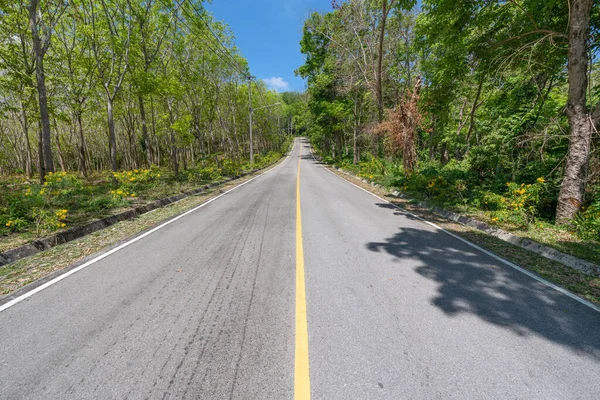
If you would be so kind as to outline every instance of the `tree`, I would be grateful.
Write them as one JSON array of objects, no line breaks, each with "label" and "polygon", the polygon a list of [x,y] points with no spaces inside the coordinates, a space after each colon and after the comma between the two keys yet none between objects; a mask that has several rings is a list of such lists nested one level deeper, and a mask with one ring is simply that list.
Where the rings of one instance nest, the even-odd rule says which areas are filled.
[{"label": "tree", "polygon": [[48,7],[43,9],[40,4],[40,0],[30,0],[28,9],[29,13],[29,20],[33,45],[32,47],[35,58],[35,66],[38,97],[41,126],[41,146],[40,159],[44,161],[40,163],[40,181],[43,183],[46,172],[54,172],[54,167],[51,143],[51,137],[50,116],[49,116],[45,74],[44,67],[44,58],[50,45],[53,31],[55,26],[66,7],[65,3],[60,2],[53,8],[51,3],[46,5]]},{"label": "tree", "polygon": [[587,87],[588,59],[590,32],[590,19],[592,7],[592,0],[572,0],[570,10],[569,28],[568,71],[569,79],[568,100],[566,110],[570,127],[569,147],[563,180],[561,186],[556,213],[556,223],[567,223],[574,219],[583,203],[588,170],[593,126],[591,112],[588,108],[586,96]]},{"label": "tree", "polygon": [[111,168],[113,172],[117,172],[117,148],[114,117],[114,101],[120,90],[129,66],[129,55],[132,24],[129,2],[122,0],[100,0],[99,4],[91,0],[83,4],[83,15],[88,26],[93,54],[96,62],[96,70],[103,89],[106,101],[107,117],[109,136],[109,147]]}]

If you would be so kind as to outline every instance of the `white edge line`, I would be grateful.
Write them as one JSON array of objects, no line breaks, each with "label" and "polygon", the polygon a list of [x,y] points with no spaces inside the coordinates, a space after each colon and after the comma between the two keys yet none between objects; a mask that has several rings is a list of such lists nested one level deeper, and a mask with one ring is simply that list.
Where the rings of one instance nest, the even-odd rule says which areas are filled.
[{"label": "white edge line", "polygon": [[0,313],[11,307],[28,298],[57,283],[71,275],[107,257],[132,244],[146,237],[164,227],[190,214],[248,183],[262,176],[285,163],[289,159],[293,150],[293,146],[287,157],[280,163],[270,168],[266,171],[257,176],[246,181],[226,191],[219,195],[208,200],[200,205],[185,212],[150,230],[115,248],[110,250],[59,276],[47,282],[0,306]]},{"label": "white edge line", "polygon": [[[600,312],[600,308],[592,303],[549,281],[491,252],[459,236],[454,234],[435,224],[422,218],[383,198],[339,176],[329,169],[321,165],[320,166],[324,169],[335,176],[344,181],[373,196],[382,201],[389,204],[407,214],[457,239],[466,244],[491,257],[530,277],[584,305],[589,307],[598,312]],[[311,154],[314,160],[318,162],[315,157],[311,147]]]}]

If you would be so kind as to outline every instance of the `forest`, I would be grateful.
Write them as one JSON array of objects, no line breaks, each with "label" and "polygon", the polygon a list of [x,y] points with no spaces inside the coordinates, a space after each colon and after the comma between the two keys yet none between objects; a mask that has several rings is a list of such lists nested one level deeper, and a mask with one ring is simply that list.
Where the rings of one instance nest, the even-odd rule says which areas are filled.
[{"label": "forest", "polygon": [[306,61],[295,73],[307,79],[307,101],[298,121],[320,151],[322,159],[375,182],[401,189],[412,196],[478,216],[485,221],[558,246],[567,242],[587,243],[597,248],[600,240],[600,58],[600,3],[589,0],[422,0],[353,0],[333,2],[331,12],[311,14],[305,21],[301,46]]},{"label": "forest", "polygon": [[[214,19],[198,0],[0,0],[0,235],[21,232],[35,236],[66,227],[73,223],[133,204],[141,198],[155,198],[197,187],[201,184],[272,163],[285,151],[291,126],[291,108],[285,103],[297,101],[293,94],[282,95],[268,89],[263,82],[252,77],[248,64],[235,45],[233,34],[227,25]],[[249,135],[250,113],[252,117],[252,140]]]}]

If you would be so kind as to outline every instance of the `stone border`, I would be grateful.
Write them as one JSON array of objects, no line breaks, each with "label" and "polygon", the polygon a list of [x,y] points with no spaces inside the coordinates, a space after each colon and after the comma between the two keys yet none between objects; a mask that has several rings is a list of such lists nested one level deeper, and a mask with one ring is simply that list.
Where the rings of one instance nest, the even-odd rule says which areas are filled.
[{"label": "stone border", "polygon": [[[566,266],[582,272],[589,275],[600,277],[600,267],[590,262],[561,252],[553,248],[525,238],[523,238],[501,229],[463,215],[420,201],[416,201],[413,203],[422,208],[425,208],[442,217],[478,230],[493,236],[507,242],[538,254],[544,257],[561,263]],[[380,185],[355,175],[338,167],[332,166],[331,167],[342,173],[353,177],[373,187],[386,190],[386,188]],[[411,198],[396,190],[390,193],[390,195],[398,198],[409,199]]]},{"label": "stone border", "polygon": [[101,230],[123,221],[133,219],[141,215],[176,202],[181,200],[187,197],[199,194],[209,189],[255,173],[272,165],[242,173],[240,175],[208,184],[196,189],[148,203],[105,218],[93,221],[82,226],[74,227],[62,232],[43,238],[28,243],[6,251],[0,254],[0,267],[10,264],[14,262],[54,247],[74,240],[97,231]]}]

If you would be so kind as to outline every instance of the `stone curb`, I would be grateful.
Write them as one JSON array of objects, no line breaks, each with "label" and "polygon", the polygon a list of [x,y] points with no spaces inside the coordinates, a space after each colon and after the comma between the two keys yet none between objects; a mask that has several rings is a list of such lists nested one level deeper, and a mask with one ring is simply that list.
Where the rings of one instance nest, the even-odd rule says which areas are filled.
[{"label": "stone curb", "polygon": [[0,254],[0,267],[49,249],[61,244],[66,243],[103,229],[123,221],[133,219],[141,215],[181,200],[188,197],[199,194],[211,188],[221,185],[257,172],[270,166],[245,172],[237,176],[208,184],[196,189],[176,195],[165,198],[140,206],[125,211],[111,216],[96,220],[82,226],[74,227],[62,232],[30,242],[26,244],[6,251]]},{"label": "stone curb", "polygon": [[[502,240],[538,254],[544,257],[561,263],[566,266],[582,272],[589,275],[600,277],[600,267],[592,263],[561,252],[555,249],[525,238],[520,237],[501,229],[471,218],[430,204],[426,202],[416,201],[415,204],[420,207],[425,208],[440,216],[486,233]],[[340,168],[331,167],[342,173],[354,177],[364,183],[380,189],[387,189],[380,185],[363,178],[360,178],[353,174]],[[395,190],[390,195],[398,198],[409,199],[411,198]]]}]

